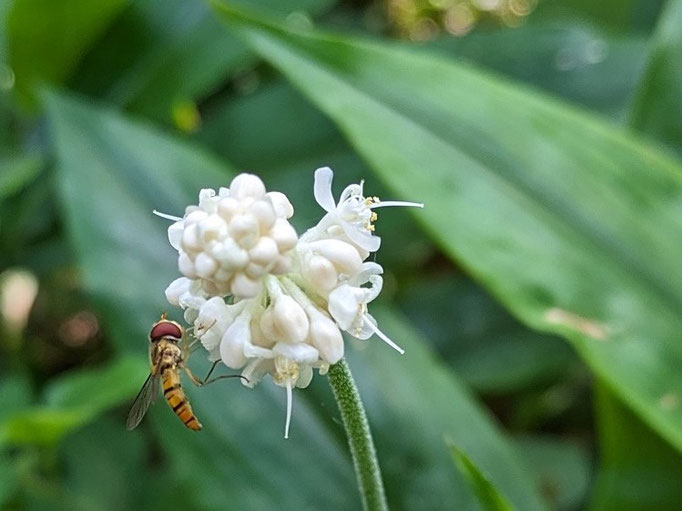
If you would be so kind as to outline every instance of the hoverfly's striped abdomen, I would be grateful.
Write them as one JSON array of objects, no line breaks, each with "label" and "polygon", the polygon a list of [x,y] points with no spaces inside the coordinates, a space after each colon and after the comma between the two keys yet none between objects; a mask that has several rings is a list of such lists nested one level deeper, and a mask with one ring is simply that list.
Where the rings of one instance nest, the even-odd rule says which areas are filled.
[{"label": "hoverfly's striped abdomen", "polygon": [[202,426],[196,417],[181,386],[179,372],[176,370],[168,368],[162,371],[162,384],[164,397],[174,412],[183,422],[189,429],[196,431],[201,430]]}]

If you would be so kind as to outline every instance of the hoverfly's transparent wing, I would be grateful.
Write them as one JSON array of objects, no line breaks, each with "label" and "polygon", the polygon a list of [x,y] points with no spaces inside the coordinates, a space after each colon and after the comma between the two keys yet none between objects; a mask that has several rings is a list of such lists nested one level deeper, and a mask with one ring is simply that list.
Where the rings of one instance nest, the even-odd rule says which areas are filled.
[{"label": "hoverfly's transparent wing", "polygon": [[160,375],[155,375],[150,373],[134,401],[127,418],[126,425],[128,430],[131,430],[138,426],[143,418],[152,402],[155,400],[159,393],[160,385]]}]

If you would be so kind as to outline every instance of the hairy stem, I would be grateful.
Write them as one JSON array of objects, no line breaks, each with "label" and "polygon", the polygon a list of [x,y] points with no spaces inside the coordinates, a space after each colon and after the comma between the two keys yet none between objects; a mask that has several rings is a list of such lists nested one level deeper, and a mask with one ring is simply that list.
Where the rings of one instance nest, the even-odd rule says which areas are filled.
[{"label": "hairy stem", "polygon": [[331,366],[329,370],[329,381],[339,408],[348,440],[364,508],[367,511],[380,511],[388,510],[382,479],[374,445],[362,402],[346,360],[342,360]]}]

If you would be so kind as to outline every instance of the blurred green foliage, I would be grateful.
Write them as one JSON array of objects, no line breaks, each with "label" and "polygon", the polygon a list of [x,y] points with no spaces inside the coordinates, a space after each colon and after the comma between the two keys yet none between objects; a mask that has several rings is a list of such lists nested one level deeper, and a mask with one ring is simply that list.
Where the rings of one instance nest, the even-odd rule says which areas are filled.
[{"label": "blurred green foliage", "polygon": [[[356,509],[360,504],[339,415],[324,377],[296,395],[291,440],[281,439],[285,396],[267,381],[252,391],[227,382],[187,391],[205,430],[197,434],[185,430],[161,402],[136,432],[124,430],[125,411],[145,378],[148,328],[168,306],[162,290],[178,275],[164,220],[151,216],[152,208],[178,215],[202,187],[218,187],[242,169],[258,173],[269,188],[287,193],[296,209],[294,224],[301,231],[322,216],[312,197],[312,170],[327,164],[336,170],[335,186],[364,179],[371,194],[426,202],[421,212],[383,211],[376,226],[384,243],[377,257],[387,272],[377,319],[408,352],[401,358],[376,341],[348,345],[348,358],[366,404],[392,509],[678,510],[682,439],[681,275],[682,235],[682,130],[681,0],[540,0],[520,26],[508,27],[498,18],[483,19],[461,38],[438,32],[418,44],[398,38],[401,32],[388,15],[390,1],[313,0],[204,2],[194,0],[86,1],[0,0],[0,510],[55,509]],[[201,373],[209,364],[197,354],[189,363]]]}]

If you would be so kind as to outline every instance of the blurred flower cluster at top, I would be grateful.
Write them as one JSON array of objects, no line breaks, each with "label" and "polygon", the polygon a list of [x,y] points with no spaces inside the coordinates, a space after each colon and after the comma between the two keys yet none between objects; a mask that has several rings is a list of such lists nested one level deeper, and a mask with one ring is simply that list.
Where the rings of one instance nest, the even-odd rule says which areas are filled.
[{"label": "blurred flower cluster at top", "polygon": [[481,20],[486,20],[512,27],[520,25],[523,21],[536,7],[538,0],[386,0],[388,16],[400,35],[413,40],[430,40],[443,30],[456,36],[462,36],[468,34]]}]

